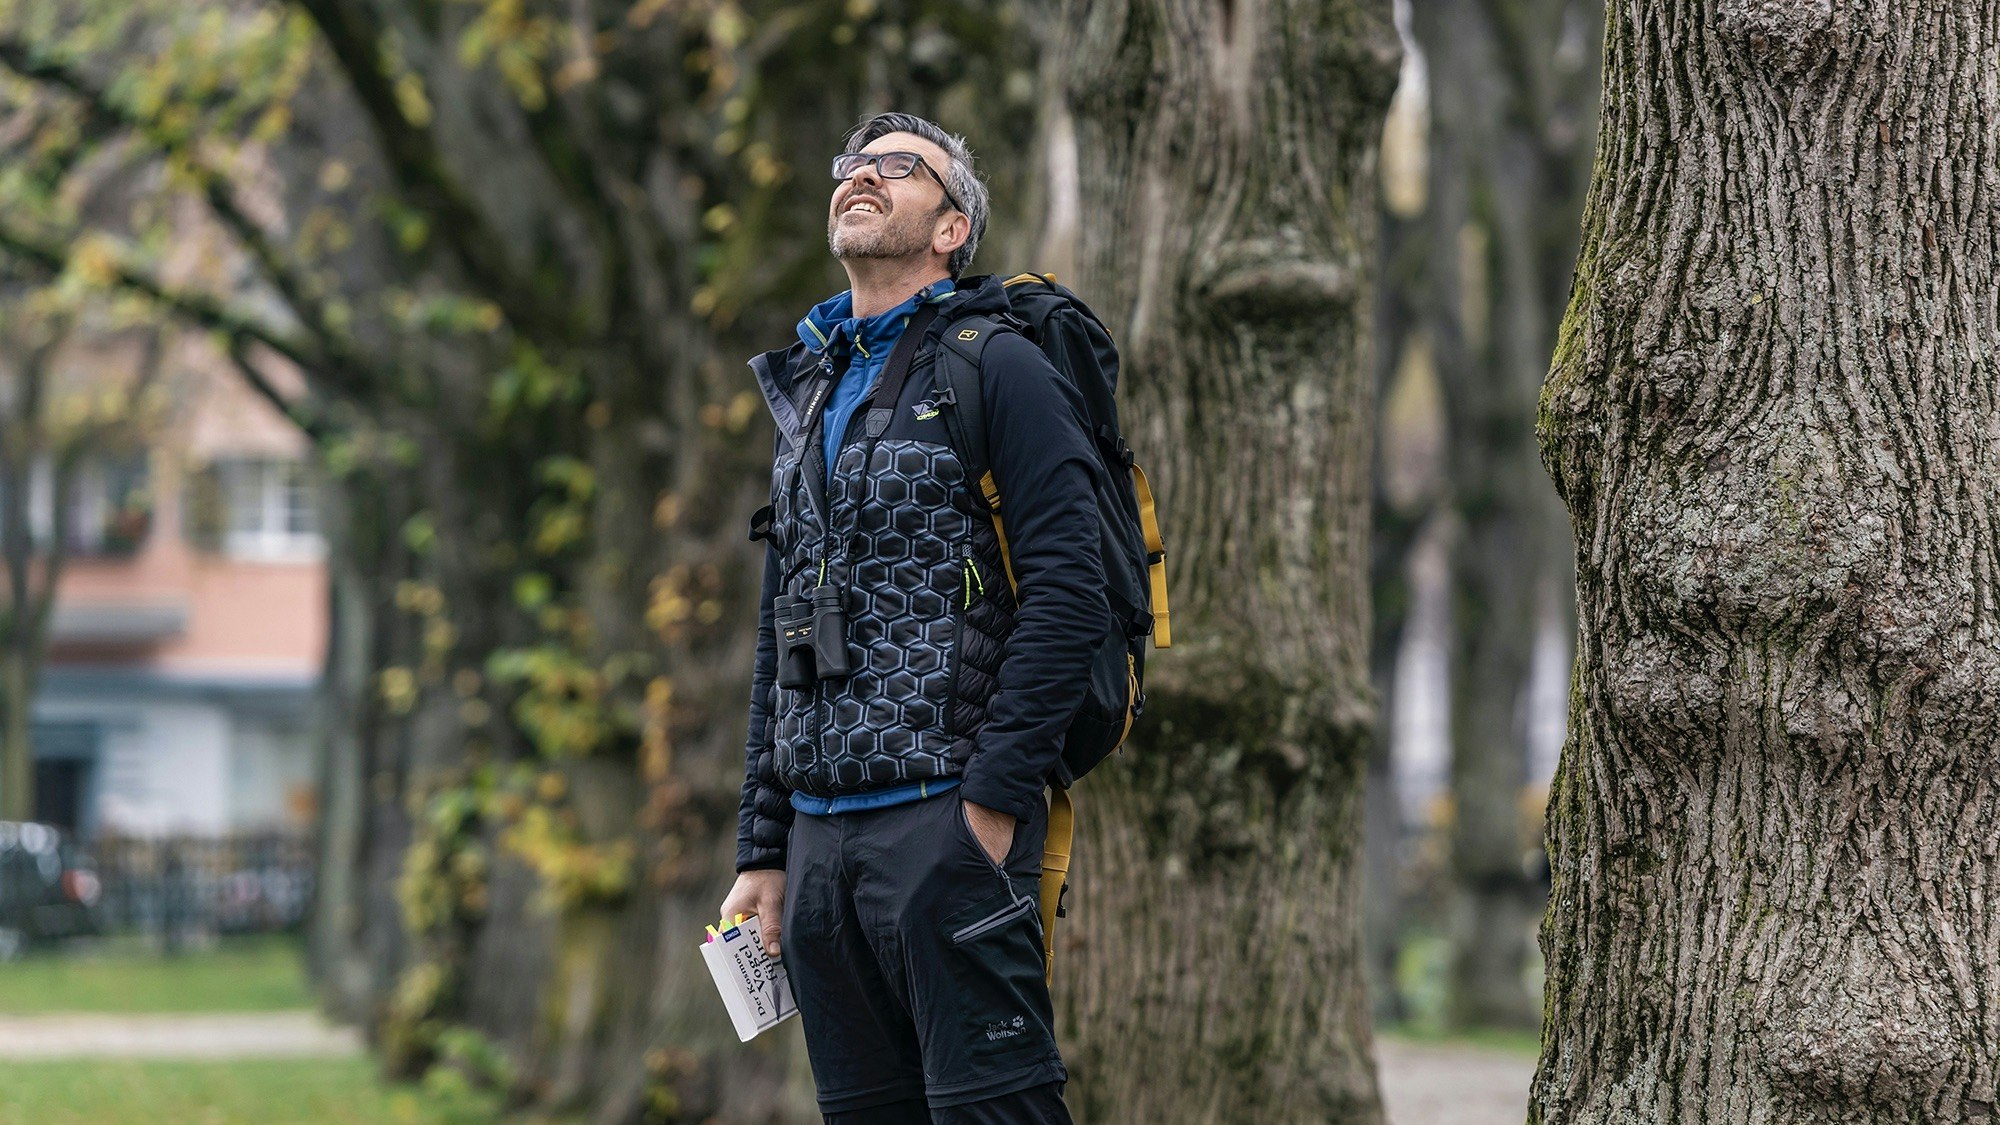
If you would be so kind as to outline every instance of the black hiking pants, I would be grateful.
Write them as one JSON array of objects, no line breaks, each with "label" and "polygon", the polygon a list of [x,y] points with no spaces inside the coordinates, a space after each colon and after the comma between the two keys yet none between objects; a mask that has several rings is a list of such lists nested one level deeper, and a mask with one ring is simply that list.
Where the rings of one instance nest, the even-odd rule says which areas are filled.
[{"label": "black hiking pants", "polygon": [[828,1125],[1070,1125],[1059,1092],[1068,1075],[1054,1039],[1052,1005],[1044,974],[1038,880],[1047,825],[1046,806],[1018,825],[1005,863],[995,865],[972,833],[956,788],[936,796],[882,808],[825,815],[797,814],[788,837],[782,955],[800,1012],[821,1111]]}]

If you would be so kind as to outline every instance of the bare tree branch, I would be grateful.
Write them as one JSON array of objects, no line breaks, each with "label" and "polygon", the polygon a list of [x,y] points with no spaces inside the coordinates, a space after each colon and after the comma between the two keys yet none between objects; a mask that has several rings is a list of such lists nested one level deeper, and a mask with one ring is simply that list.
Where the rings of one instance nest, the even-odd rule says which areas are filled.
[{"label": "bare tree branch", "polygon": [[450,170],[431,129],[413,124],[403,111],[389,75],[379,66],[383,26],[366,3],[336,0],[299,0],[299,5],[315,23],[379,137],[385,161],[408,201],[431,214],[433,229],[469,276],[475,277],[519,330],[546,340],[566,340],[577,334],[572,315],[540,295],[507,251],[508,244],[466,188]]},{"label": "bare tree branch", "polygon": [[229,178],[201,158],[192,145],[158,120],[141,115],[116,101],[76,68],[48,59],[17,39],[0,38],[0,64],[23,78],[57,88],[76,99],[99,128],[108,131],[122,128],[137,132],[159,148],[183,158],[202,188],[203,196],[220,223],[232,233],[272,283],[297,318],[320,339],[324,353],[351,377],[362,377],[369,368],[358,361],[358,345],[332,324],[324,303],[274,239],[244,209]]},{"label": "bare tree branch", "polygon": [[[234,308],[211,295],[172,288],[151,275],[120,261],[112,265],[113,280],[120,286],[147,297],[168,310],[203,327],[256,340],[310,371],[347,376],[348,370],[339,360],[317,349],[312,343],[293,337],[281,329]],[[35,237],[0,223],[0,249],[54,272],[64,271],[70,259],[66,249],[53,242]]]},{"label": "bare tree branch", "polygon": [[300,401],[286,397],[249,355],[250,338],[232,335],[227,342],[227,351],[232,363],[248,384],[277,410],[296,425],[315,443],[327,436],[330,431],[322,414],[311,400]]}]

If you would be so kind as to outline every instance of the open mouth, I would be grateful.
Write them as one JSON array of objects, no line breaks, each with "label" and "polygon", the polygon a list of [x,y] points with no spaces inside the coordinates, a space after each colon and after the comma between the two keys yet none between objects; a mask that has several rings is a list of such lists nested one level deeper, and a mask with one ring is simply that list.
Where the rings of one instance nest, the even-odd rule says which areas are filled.
[{"label": "open mouth", "polygon": [[843,210],[842,215],[858,213],[879,215],[883,213],[881,206],[873,201],[863,199],[851,203]]}]

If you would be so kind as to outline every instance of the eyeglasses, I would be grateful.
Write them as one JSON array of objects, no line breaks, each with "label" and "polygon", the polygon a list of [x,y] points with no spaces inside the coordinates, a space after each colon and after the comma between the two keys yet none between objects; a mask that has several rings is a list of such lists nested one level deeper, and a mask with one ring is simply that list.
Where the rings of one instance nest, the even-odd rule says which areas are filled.
[{"label": "eyeglasses", "polygon": [[939,185],[946,199],[954,209],[964,212],[965,208],[953,197],[945,182],[919,153],[894,151],[878,153],[848,152],[836,156],[832,163],[832,176],[837,181],[849,179],[854,172],[871,163],[883,179],[907,178],[919,165],[923,167]]}]

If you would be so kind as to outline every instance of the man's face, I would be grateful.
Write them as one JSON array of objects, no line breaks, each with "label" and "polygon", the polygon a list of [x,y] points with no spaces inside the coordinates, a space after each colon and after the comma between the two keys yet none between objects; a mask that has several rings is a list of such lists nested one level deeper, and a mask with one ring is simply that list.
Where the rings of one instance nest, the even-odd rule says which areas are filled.
[{"label": "man's face", "polygon": [[[940,182],[921,167],[902,179],[882,179],[874,165],[868,165],[837,185],[831,200],[828,232],[831,251],[838,259],[889,259],[916,256],[928,252],[952,216]],[[893,131],[867,144],[860,151],[868,153],[899,151],[919,153],[928,167],[942,176],[949,167],[949,158],[938,146],[913,134]]]}]

